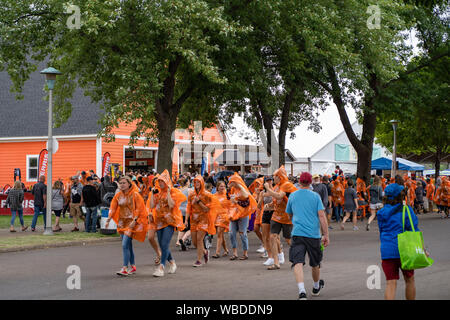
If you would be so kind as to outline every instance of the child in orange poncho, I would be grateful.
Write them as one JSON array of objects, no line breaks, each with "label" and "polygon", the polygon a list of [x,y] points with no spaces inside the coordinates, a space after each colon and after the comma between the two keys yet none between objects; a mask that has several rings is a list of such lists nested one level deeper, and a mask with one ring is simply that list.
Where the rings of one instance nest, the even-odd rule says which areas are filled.
[{"label": "child in orange poncho", "polygon": [[271,219],[271,234],[270,236],[271,250],[273,257],[273,265],[268,268],[270,270],[275,270],[280,268],[280,264],[283,264],[285,260],[283,251],[281,249],[281,243],[279,234],[283,229],[283,236],[288,244],[290,245],[292,227],[292,223],[290,218],[286,211],[287,204],[289,195],[298,190],[289,180],[284,165],[279,168],[273,173],[275,185],[273,189],[267,182],[265,185],[266,190],[266,195],[272,197],[273,201],[272,203],[274,212]]},{"label": "child in orange poncho", "polygon": [[184,230],[183,218],[179,207],[182,202],[186,201],[186,197],[180,190],[173,188],[171,179],[167,170],[165,170],[158,178],[159,192],[157,193],[152,192],[150,195],[150,208],[153,214],[150,218],[156,225],[158,240],[161,251],[161,259],[160,264],[153,274],[154,276],[159,277],[164,276],[164,270],[166,261],[169,261],[170,265],[168,272],[170,274],[174,274],[177,268],[174,260],[171,254],[169,247],[175,229]]},{"label": "child in orange poncho", "polygon": [[243,254],[239,259],[244,260],[248,260],[248,246],[247,229],[249,224],[249,220],[252,213],[256,211],[257,205],[256,201],[251,194],[241,177],[235,172],[229,179],[231,206],[230,240],[233,248],[233,254],[229,260],[234,260],[238,259],[236,235],[237,237],[237,232],[239,232],[242,244]]},{"label": "child in orange poncho", "polygon": [[[143,243],[148,229],[148,219],[145,207],[145,204],[136,186],[129,177],[123,177],[119,179],[119,187],[121,191],[116,194],[113,199],[110,206],[109,216],[107,220],[106,227],[107,229],[111,218],[117,225],[117,230],[121,236],[122,241],[123,255],[124,260],[123,267],[117,274],[124,276],[135,273],[136,269],[133,249],[132,244],[132,239],[135,239]],[[128,269],[128,264],[130,264],[130,269]]]},{"label": "child in orange poncho", "polygon": [[433,182],[429,179],[427,179],[426,194],[426,196],[428,204],[428,212],[433,212],[433,203],[435,191],[435,187]]},{"label": "child in orange poncho", "polygon": [[213,197],[213,195],[205,190],[205,182],[201,176],[198,176],[193,179],[194,189],[188,196],[188,202],[186,212],[186,222],[190,217],[191,229],[191,237],[194,245],[197,249],[197,259],[193,266],[198,267],[202,266],[201,260],[203,255],[206,264],[208,262],[209,256],[208,250],[205,249],[203,240],[206,234],[214,235],[216,233],[215,224],[217,213],[221,206],[217,199]]},{"label": "child in orange poncho", "polygon": [[216,186],[217,192],[213,196],[221,203],[221,207],[218,211],[217,217],[215,223],[216,228],[218,237],[217,240],[216,253],[211,257],[215,258],[219,258],[220,254],[221,246],[224,250],[224,257],[228,255],[228,251],[225,239],[224,238],[224,233],[229,231],[230,219],[230,209],[231,203],[227,196],[226,185],[224,181],[219,181]]}]

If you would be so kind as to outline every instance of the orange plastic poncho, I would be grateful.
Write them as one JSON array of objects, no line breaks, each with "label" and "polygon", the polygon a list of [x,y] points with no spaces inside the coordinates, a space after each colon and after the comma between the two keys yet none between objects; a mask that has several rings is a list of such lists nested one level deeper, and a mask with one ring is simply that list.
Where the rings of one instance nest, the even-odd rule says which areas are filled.
[{"label": "orange plastic poncho", "polygon": [[356,184],[357,188],[357,193],[359,200],[364,200],[364,198],[363,194],[366,194],[367,196],[367,190],[365,182],[361,178],[357,178]]},{"label": "orange plastic poncho", "polygon": [[414,201],[416,197],[415,191],[416,187],[416,182],[408,178],[409,179],[405,180],[405,186],[407,189],[407,203],[408,205],[413,207],[414,205]]},{"label": "orange plastic poncho", "polygon": [[334,206],[338,206],[339,205],[343,206],[345,202],[344,194],[345,190],[343,186],[339,181],[338,179],[337,179],[332,182],[331,192],[332,194],[332,199]]},{"label": "orange plastic poncho", "polygon": [[[145,241],[147,231],[149,226],[147,213],[144,201],[138,190],[137,186],[133,182],[130,189],[125,194],[122,190],[116,194],[111,202],[109,215],[117,225],[117,231],[121,234],[127,235],[141,242]],[[130,225],[137,216],[138,218],[133,229],[129,228]]]},{"label": "orange plastic poncho", "polygon": [[230,218],[231,201],[227,199],[226,189],[222,192],[217,192],[212,196],[220,203],[221,207],[217,212],[217,216],[215,222],[215,226],[217,227],[221,227],[225,229],[225,232],[229,232]]},{"label": "orange plastic poncho", "polygon": [[435,188],[435,187],[432,181],[429,182],[431,183],[427,183],[426,190],[426,197],[429,201],[433,201],[434,200]]},{"label": "orange plastic poncho", "polygon": [[[257,207],[257,202],[251,194],[241,177],[235,172],[229,179],[229,183],[233,182],[243,187],[244,189],[249,195],[248,197],[249,205],[243,208],[239,203],[235,203],[231,202],[230,211],[231,221],[235,221],[242,218],[249,217],[256,211]],[[230,196],[234,196],[236,201],[247,201],[247,198],[242,197],[240,188],[232,187],[229,194]]]},{"label": "orange plastic poncho", "polygon": [[383,192],[385,190],[386,186],[386,178],[382,178],[381,180],[382,184],[382,186]]},{"label": "orange plastic poncho", "polygon": [[[194,189],[188,196],[188,202],[186,212],[191,218],[191,231],[194,232],[201,230],[213,235],[216,233],[215,223],[218,212],[221,208],[220,204],[217,200],[212,194],[205,190],[205,182],[201,176],[198,176],[193,179],[193,184],[196,180],[200,182],[200,190],[198,191]],[[208,212],[203,211],[202,207],[198,204],[193,202],[194,196],[198,196],[201,201],[205,206],[209,208]]]},{"label": "orange plastic poncho", "polygon": [[[271,221],[272,220],[279,223],[286,224],[292,224],[290,217],[286,212],[286,208],[288,200],[288,198],[286,195],[281,201],[273,197],[273,206],[274,210]],[[292,193],[298,190],[289,180],[284,166],[282,166],[275,171],[273,175],[276,176],[280,179],[280,182],[274,186],[274,192],[281,193],[279,192]]]},{"label": "orange plastic poncho", "polygon": [[[172,226],[179,231],[185,229],[185,225],[183,223],[183,219],[181,211],[179,207],[181,203],[187,200],[186,196],[179,190],[173,187],[168,171],[164,169],[164,172],[156,179],[164,181],[166,185],[164,189],[162,189],[158,182],[158,193],[153,195],[155,207],[152,211],[155,226],[156,224],[156,230],[162,229],[168,226]],[[171,188],[170,195],[174,203],[174,207],[170,210],[167,198],[169,186]],[[147,202],[148,208],[150,208],[151,196]]]},{"label": "orange plastic poncho", "polygon": [[439,188],[438,187],[435,196],[434,201],[437,205],[444,206],[449,206],[450,204],[450,181],[449,183],[447,176],[446,178],[445,176],[441,178],[441,184]]},{"label": "orange plastic poncho", "polygon": [[[255,190],[253,194],[253,196],[255,200],[258,199],[259,195],[258,191],[260,192],[263,190],[264,178],[259,178],[255,180],[252,185],[255,184]],[[262,224],[263,206],[260,210],[257,206],[256,211],[255,221],[254,224],[256,225],[260,225]]]}]

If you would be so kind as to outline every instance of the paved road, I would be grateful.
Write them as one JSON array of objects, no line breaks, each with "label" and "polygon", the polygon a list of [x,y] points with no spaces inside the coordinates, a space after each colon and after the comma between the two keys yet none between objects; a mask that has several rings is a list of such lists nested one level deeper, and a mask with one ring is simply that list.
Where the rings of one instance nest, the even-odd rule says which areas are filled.
[{"label": "paved road", "polygon": [[[226,258],[211,261],[205,268],[192,268],[195,251],[181,252],[172,244],[172,251],[179,267],[177,273],[160,278],[153,278],[153,253],[148,243],[134,243],[138,269],[138,273],[132,277],[120,278],[114,273],[121,268],[122,255],[120,243],[113,243],[0,254],[0,299],[166,299],[181,300],[202,299],[261,300],[296,299],[298,290],[288,262],[278,271],[269,271],[262,265],[263,261],[255,251],[259,243],[253,232],[250,236],[250,259],[246,261],[231,261]],[[361,230],[356,232],[351,230],[351,224],[347,224],[346,231],[337,230],[336,223],[330,234],[331,244],[325,251],[322,273],[326,286],[320,297],[313,299],[363,299],[374,300],[383,299],[384,275],[381,270],[381,290],[369,290],[366,283],[369,276],[366,272],[368,265],[380,265],[378,233],[375,220],[373,229],[368,232],[364,230],[360,221]],[[450,299],[450,219],[441,220],[435,215],[420,216],[419,226],[424,233],[425,241],[436,263],[431,267],[416,271],[417,299]],[[69,265],[78,265],[81,269],[81,290],[68,290],[65,284],[69,275],[65,271]],[[306,267],[306,287],[310,292],[312,284],[310,268]],[[404,298],[404,285],[401,281],[398,289],[397,298]],[[285,244],[284,252],[287,258],[288,248]]]}]

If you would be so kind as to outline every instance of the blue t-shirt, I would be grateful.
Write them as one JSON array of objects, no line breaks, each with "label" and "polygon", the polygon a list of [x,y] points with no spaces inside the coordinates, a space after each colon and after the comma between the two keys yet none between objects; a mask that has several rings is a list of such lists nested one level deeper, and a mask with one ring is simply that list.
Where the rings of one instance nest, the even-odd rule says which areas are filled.
[{"label": "blue t-shirt", "polygon": [[292,236],[299,236],[318,239],[321,239],[320,226],[318,211],[325,210],[320,197],[316,192],[305,189],[300,189],[291,194],[288,201],[286,209],[286,213],[292,215],[292,221],[293,225]]}]

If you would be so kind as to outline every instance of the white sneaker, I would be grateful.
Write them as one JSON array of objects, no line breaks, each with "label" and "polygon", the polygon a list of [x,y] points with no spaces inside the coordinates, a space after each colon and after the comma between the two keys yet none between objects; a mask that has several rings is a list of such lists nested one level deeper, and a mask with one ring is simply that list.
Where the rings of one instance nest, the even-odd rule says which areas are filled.
[{"label": "white sneaker", "polygon": [[261,245],[256,251],[258,253],[264,253],[265,252],[265,248]]},{"label": "white sneaker", "polygon": [[268,258],[263,264],[263,265],[268,266],[270,266],[274,264],[274,259],[272,258]]},{"label": "white sneaker", "polygon": [[354,226],[353,229],[353,231],[357,231],[360,229],[356,226]]},{"label": "white sneaker", "polygon": [[284,264],[285,262],[284,253],[280,253],[282,254],[278,254],[279,264]]},{"label": "white sneaker", "polygon": [[175,261],[172,265],[172,263],[169,263],[169,267],[168,274],[174,274],[176,272],[177,268],[176,263],[175,265]]},{"label": "white sneaker", "polygon": [[153,274],[154,277],[162,277],[164,276],[164,272],[163,269],[162,269],[159,267],[158,266]]}]

